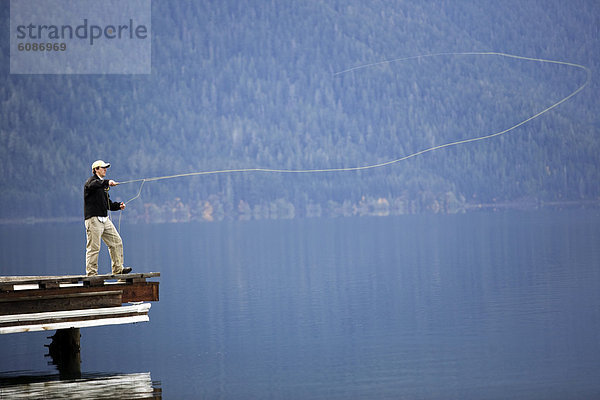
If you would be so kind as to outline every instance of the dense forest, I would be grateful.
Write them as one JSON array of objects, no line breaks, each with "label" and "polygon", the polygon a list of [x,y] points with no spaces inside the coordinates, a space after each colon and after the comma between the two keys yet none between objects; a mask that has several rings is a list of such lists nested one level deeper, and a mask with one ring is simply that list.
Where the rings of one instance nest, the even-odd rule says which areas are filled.
[{"label": "dense forest", "polygon": [[[586,81],[586,72],[576,67],[492,56],[447,54],[452,52],[495,51],[586,65],[594,73],[599,65],[600,5],[597,1],[445,1],[355,0],[263,1],[237,0],[152,2],[152,73],[148,75],[14,75],[9,73],[9,1],[0,3],[2,62],[0,66],[0,220],[79,218],[82,214],[82,187],[94,159],[112,162],[108,177],[121,181],[201,171],[247,168],[316,169],[362,166],[390,161],[441,144],[500,132],[538,113],[571,93]],[[595,202],[600,198],[600,153],[598,84],[594,78],[583,91],[555,109],[503,136],[431,152],[380,168],[359,171],[300,174],[257,172],[207,175],[146,182],[122,216],[129,221],[171,221],[399,214],[427,212],[459,212],[481,206],[520,205],[526,207],[555,202]],[[111,188],[112,200],[131,200],[141,187],[139,182]],[[406,57],[440,53],[444,55],[395,61]]]}]

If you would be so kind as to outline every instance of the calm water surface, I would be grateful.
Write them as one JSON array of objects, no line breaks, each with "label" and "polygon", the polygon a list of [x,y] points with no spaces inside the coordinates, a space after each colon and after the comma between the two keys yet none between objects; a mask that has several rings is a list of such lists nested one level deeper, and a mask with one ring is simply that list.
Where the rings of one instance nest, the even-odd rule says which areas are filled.
[{"label": "calm water surface", "polygon": [[[147,374],[162,391],[163,398],[258,399],[591,399],[600,397],[600,212],[589,211],[477,214],[453,216],[416,216],[190,224],[128,225],[125,213],[122,228],[127,262],[138,272],[160,271],[160,302],[152,304],[149,323],[81,329],[81,372],[90,376]],[[0,226],[0,275],[40,275],[81,274],[84,270],[85,233],[82,224]],[[48,333],[0,335],[0,377],[57,374],[45,355]],[[109,273],[109,258],[105,248],[101,254],[101,272]]]}]

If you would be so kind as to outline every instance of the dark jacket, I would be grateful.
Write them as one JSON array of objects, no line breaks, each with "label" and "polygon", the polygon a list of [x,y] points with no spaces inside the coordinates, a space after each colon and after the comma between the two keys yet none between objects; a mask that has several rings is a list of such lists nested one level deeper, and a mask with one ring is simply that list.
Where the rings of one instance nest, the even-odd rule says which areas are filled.
[{"label": "dark jacket", "polygon": [[109,187],[109,182],[107,179],[103,180],[99,178],[95,173],[86,182],[84,186],[84,215],[86,220],[95,216],[106,217],[108,214],[108,210],[115,211],[120,210],[120,203],[111,201],[108,193]]}]

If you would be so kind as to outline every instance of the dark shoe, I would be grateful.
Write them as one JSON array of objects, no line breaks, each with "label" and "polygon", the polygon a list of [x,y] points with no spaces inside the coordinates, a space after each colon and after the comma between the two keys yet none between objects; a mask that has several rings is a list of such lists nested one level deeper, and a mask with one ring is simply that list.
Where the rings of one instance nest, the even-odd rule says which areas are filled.
[{"label": "dark shoe", "polygon": [[123,267],[121,273],[122,274],[127,274],[131,272],[132,270],[132,268],[130,267]]}]

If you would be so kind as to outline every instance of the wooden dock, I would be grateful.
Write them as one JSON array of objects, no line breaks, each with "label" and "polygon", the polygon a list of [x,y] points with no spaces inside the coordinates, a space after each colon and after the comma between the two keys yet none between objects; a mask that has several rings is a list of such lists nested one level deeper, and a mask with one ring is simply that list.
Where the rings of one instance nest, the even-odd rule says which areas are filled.
[{"label": "wooden dock", "polygon": [[0,334],[50,330],[54,330],[142,322],[148,321],[149,303],[143,302],[159,300],[159,283],[146,280],[161,276],[158,272],[119,275],[75,276],[24,276],[0,277]]}]

